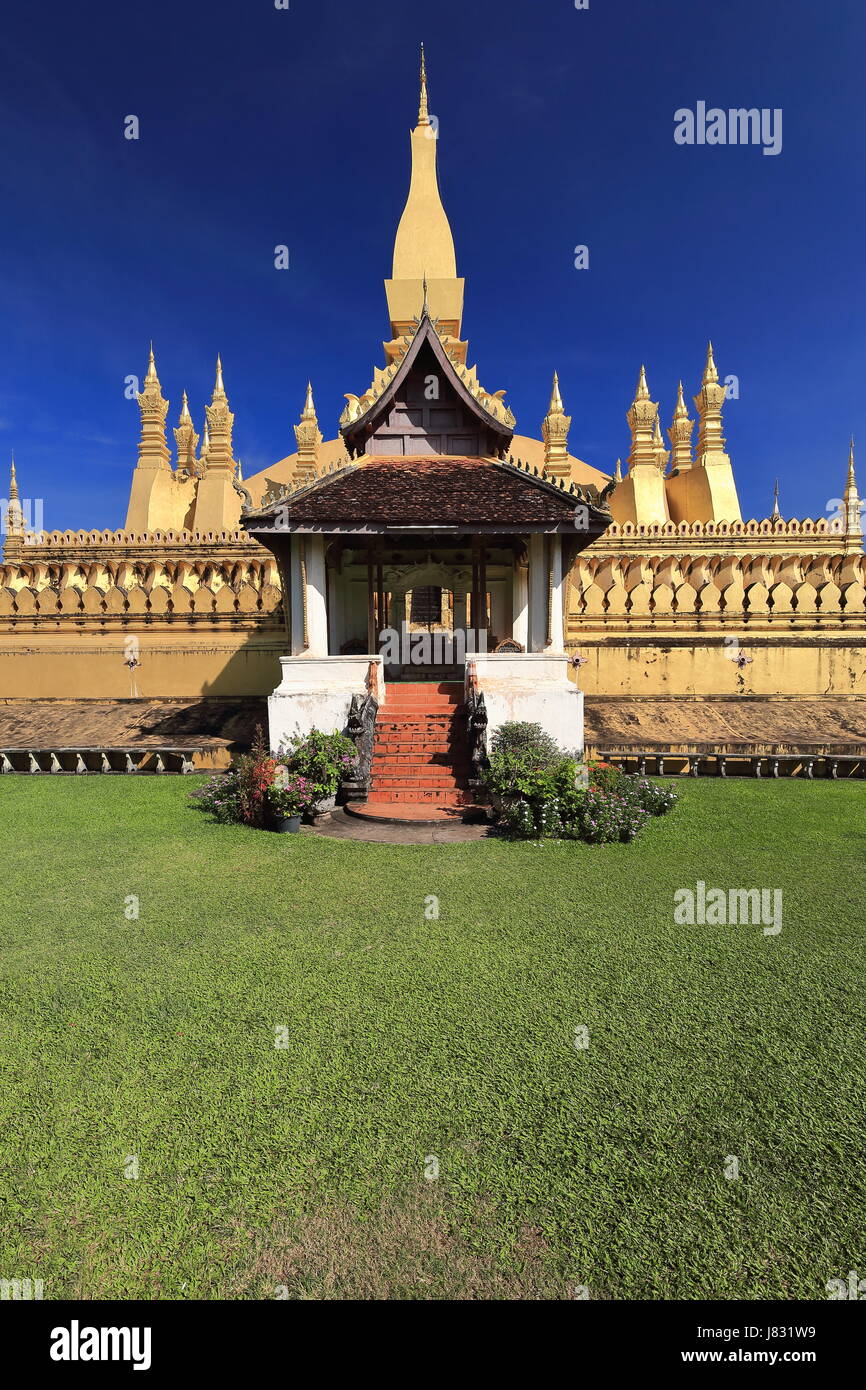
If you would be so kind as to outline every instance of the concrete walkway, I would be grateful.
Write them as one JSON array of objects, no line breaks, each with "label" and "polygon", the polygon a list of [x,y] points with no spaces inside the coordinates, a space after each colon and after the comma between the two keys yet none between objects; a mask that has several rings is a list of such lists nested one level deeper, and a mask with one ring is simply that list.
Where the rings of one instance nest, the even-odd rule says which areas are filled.
[{"label": "concrete walkway", "polygon": [[328,838],[407,845],[418,844],[447,844],[478,840],[488,837],[494,828],[487,824],[449,824],[435,825],[379,823],[347,815],[341,807],[323,817],[315,826],[302,826],[301,834],[323,835]]}]

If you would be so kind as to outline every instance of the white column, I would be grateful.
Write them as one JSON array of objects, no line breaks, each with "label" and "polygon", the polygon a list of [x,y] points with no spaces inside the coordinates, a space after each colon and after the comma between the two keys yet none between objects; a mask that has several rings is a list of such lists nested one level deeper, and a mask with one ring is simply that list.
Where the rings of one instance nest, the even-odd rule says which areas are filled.
[{"label": "white column", "polygon": [[530,537],[530,554],[528,584],[529,592],[529,638],[527,644],[527,651],[540,652],[544,650],[547,640],[547,623],[548,577],[545,553],[545,536],[537,533]]},{"label": "white column", "polygon": [[326,573],[326,579],[329,589],[328,618],[329,622],[329,648],[334,655],[340,654],[341,646],[345,639],[346,597],[346,583],[342,569],[332,568],[330,573]]},{"label": "white column", "polygon": [[290,571],[291,639],[289,655],[294,656],[302,654],[304,650],[304,617],[301,557],[301,548],[304,543],[304,537],[292,535],[290,539],[291,550],[289,563]]},{"label": "white column", "polygon": [[329,655],[328,644],[327,604],[324,540],[322,536],[315,535],[300,538],[306,545],[307,565],[307,655],[315,658]]},{"label": "white column", "polygon": [[564,639],[563,624],[564,620],[563,601],[562,542],[560,534],[554,534],[549,539],[550,574],[549,578],[550,590],[550,641],[545,650],[552,653],[564,653]]},{"label": "white column", "polygon": [[528,567],[519,563],[516,557],[513,573],[512,592],[512,638],[521,644],[526,652],[529,648],[529,602]]}]

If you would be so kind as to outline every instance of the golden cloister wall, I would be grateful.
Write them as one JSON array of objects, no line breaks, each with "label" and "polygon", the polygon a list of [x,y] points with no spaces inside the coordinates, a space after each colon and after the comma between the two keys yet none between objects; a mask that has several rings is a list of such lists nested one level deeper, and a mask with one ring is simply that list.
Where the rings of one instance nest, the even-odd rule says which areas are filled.
[{"label": "golden cloister wall", "polygon": [[838,525],[821,520],[641,527],[612,525],[601,540],[580,554],[570,574],[566,611],[566,647],[583,658],[579,679],[586,693],[613,696],[765,695],[862,697],[866,692],[866,556],[841,551]]},{"label": "golden cloister wall", "polygon": [[45,535],[16,563],[0,564],[0,695],[9,698],[46,698],[107,699],[268,694],[277,682],[285,635],[279,583],[272,557],[242,532],[205,535],[188,533],[70,532]]}]

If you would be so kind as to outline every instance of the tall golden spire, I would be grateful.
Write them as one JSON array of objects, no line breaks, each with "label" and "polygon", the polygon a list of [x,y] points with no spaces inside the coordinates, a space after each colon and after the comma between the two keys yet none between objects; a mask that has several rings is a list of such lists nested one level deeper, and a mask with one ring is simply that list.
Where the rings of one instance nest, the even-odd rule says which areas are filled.
[{"label": "tall golden spire", "polygon": [[429,125],[427,79],[424,46],[422,41],[420,51],[420,88],[418,125]]},{"label": "tall golden spire", "polygon": [[423,280],[427,279],[430,316],[440,321],[443,332],[459,338],[463,298],[463,280],[458,278],[452,232],[440,196],[437,171],[438,125],[428,108],[426,59],[422,49],[419,107],[417,125],[411,133],[411,176],[408,196],[395,237],[391,279],[385,282],[390,322],[395,340],[409,332],[420,314],[423,301]]}]

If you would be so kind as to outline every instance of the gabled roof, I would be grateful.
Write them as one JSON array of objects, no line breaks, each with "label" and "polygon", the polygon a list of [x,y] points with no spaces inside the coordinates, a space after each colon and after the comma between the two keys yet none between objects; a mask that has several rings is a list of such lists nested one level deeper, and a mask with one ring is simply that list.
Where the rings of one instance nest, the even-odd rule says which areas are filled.
[{"label": "gabled roof", "polygon": [[[363,412],[341,426],[341,433],[350,452],[360,452],[380,421],[387,415],[403,383],[410,372],[425,344],[429,344],[445,379],[453,389],[462,403],[495,438],[497,446],[503,452],[507,449],[514,432],[514,416],[501,402],[488,409],[473,391],[449,355],[425,304],[414,334],[402,357],[386,370],[392,374],[380,392]],[[470,381],[472,375],[464,369]],[[479,394],[495,399],[480,391],[479,387]]]},{"label": "gabled roof", "polygon": [[288,489],[270,496],[267,505],[242,517],[245,528],[263,540],[277,532],[377,532],[425,529],[470,532],[528,533],[533,531],[601,534],[612,518],[597,490],[567,489],[508,461],[453,456],[366,456],[293,492]]}]

